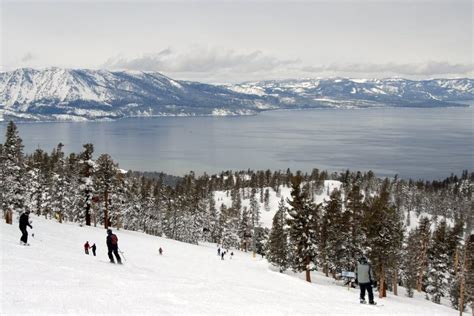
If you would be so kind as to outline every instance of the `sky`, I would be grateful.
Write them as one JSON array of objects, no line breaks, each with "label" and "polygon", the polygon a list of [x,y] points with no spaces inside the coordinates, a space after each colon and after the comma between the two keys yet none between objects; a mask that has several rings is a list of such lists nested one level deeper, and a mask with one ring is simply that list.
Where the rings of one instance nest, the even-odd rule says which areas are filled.
[{"label": "sky", "polygon": [[391,0],[273,1],[198,1],[183,1],[43,1],[1,0],[1,58],[0,71],[7,71],[22,67],[42,68],[55,67],[150,71],[158,71],[176,79],[218,83],[269,79],[335,77],[371,78],[400,77],[416,79],[439,77],[473,77],[473,6],[470,0]]}]

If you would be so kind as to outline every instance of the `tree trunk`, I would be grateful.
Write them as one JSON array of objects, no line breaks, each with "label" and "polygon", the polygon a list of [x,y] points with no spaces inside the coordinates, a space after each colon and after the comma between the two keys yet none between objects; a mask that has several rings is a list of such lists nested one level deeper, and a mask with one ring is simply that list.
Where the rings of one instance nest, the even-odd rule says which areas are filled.
[{"label": "tree trunk", "polygon": [[422,246],[421,253],[421,262],[419,266],[418,272],[417,285],[417,291],[420,292],[422,291],[423,277],[423,273],[425,270],[426,262],[426,258],[427,246],[425,242],[424,242]]},{"label": "tree trunk", "polygon": [[104,228],[107,229],[108,229],[109,224],[108,211],[108,192],[107,188],[104,192],[105,207],[104,210]]},{"label": "tree trunk", "polygon": [[379,298],[381,298],[385,297],[386,295],[384,297],[385,292],[385,274],[384,267],[385,266],[381,265],[380,272],[379,289]]},{"label": "tree trunk", "polygon": [[8,209],[6,212],[5,219],[6,217],[6,223],[12,225],[13,219],[13,213],[11,209]]},{"label": "tree trunk", "polygon": [[309,267],[311,260],[308,256],[306,259],[306,281],[311,283],[311,277]]},{"label": "tree trunk", "polygon": [[393,281],[393,294],[397,296],[398,296],[398,270],[395,270],[394,273],[392,283]]},{"label": "tree trunk", "polygon": [[456,246],[456,250],[454,256],[454,276],[456,276],[458,271],[459,257],[459,250]]}]

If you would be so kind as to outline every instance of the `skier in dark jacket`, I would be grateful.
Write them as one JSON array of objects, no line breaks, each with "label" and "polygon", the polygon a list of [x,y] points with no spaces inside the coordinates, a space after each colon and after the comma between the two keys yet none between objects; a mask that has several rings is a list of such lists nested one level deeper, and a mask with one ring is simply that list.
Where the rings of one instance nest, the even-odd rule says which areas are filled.
[{"label": "skier in dark jacket", "polygon": [[28,237],[27,226],[30,226],[28,227],[33,228],[30,223],[29,220],[29,213],[31,213],[27,210],[20,216],[19,221],[19,229],[21,230],[22,234],[20,240],[23,245],[29,245],[28,242]]},{"label": "skier in dark jacket", "polygon": [[112,253],[114,254],[118,264],[122,264],[121,259],[118,252],[118,239],[116,235],[112,233],[112,229],[108,229],[107,232],[107,236],[106,241],[108,249],[108,256],[110,260],[111,263],[115,263]]},{"label": "skier in dark jacket", "polygon": [[356,273],[356,285],[358,282],[360,289],[360,303],[364,304],[366,303],[365,298],[365,292],[367,289],[369,300],[369,304],[376,305],[376,301],[375,303],[372,289],[372,285],[374,281],[373,272],[371,266],[368,262],[366,257],[362,256],[359,260],[357,264]]},{"label": "skier in dark jacket", "polygon": [[95,242],[91,247],[93,254],[93,256],[96,256],[96,247]]},{"label": "skier in dark jacket", "polygon": [[89,248],[91,248],[89,243],[88,242],[87,240],[86,243],[84,245],[85,254],[88,255],[89,255]]}]

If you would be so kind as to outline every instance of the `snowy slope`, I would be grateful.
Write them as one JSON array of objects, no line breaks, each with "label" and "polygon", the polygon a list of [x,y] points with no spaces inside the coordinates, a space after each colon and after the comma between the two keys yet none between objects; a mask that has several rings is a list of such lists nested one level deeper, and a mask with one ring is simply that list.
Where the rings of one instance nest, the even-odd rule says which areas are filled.
[{"label": "snowy slope", "polygon": [[[0,315],[15,314],[95,314],[214,315],[313,315],[330,314],[359,315],[458,315],[455,310],[426,301],[421,294],[412,299],[402,296],[394,297],[389,293],[387,298],[378,302],[384,306],[359,305],[357,290],[343,287],[317,273],[313,274],[313,284],[302,281],[303,275],[281,274],[270,269],[265,260],[234,250],[235,258],[221,261],[216,254],[216,245],[205,245],[197,246],[129,231],[118,231],[119,245],[124,252],[127,260],[123,266],[109,264],[105,250],[105,230],[101,228],[79,227],[75,224],[62,224],[32,216],[35,238],[31,238],[31,247],[18,245],[19,232],[16,221],[13,225],[0,224],[1,276]],[[98,257],[84,255],[82,246],[86,240],[97,243]],[[158,247],[164,247],[164,256],[158,256]]]}]

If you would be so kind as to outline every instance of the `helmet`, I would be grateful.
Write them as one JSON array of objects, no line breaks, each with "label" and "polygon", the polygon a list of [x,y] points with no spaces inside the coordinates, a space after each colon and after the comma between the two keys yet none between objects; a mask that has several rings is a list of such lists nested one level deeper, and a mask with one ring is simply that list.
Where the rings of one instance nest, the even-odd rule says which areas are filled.
[{"label": "helmet", "polygon": [[110,229],[108,229],[107,232],[108,235],[112,234],[112,230]]}]

